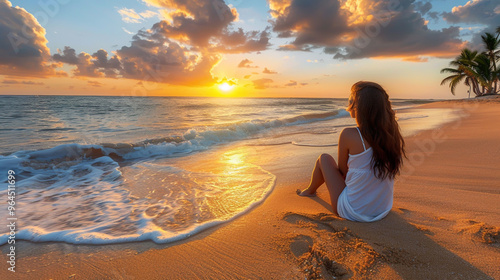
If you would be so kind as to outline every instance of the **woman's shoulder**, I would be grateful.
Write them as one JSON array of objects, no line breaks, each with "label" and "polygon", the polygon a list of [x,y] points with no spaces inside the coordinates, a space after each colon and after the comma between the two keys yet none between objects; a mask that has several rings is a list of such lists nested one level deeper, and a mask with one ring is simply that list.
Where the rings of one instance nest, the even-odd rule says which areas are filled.
[{"label": "woman's shoulder", "polygon": [[342,130],[342,131],[339,138],[339,145],[346,147],[350,154],[358,154],[370,148],[370,145],[360,137],[360,133],[356,127],[347,127]]},{"label": "woman's shoulder", "polygon": [[341,132],[340,136],[342,137],[349,138],[353,138],[355,136],[359,137],[359,134],[356,127],[345,127]]},{"label": "woman's shoulder", "polygon": [[356,128],[357,127],[345,127],[341,132],[339,138],[339,142],[342,142],[344,145],[348,143],[356,142],[356,139],[360,138]]}]

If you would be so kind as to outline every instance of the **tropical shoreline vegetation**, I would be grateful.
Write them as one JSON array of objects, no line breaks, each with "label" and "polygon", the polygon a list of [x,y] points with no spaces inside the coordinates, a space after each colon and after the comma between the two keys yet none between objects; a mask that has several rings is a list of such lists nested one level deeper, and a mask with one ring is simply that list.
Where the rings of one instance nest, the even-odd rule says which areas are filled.
[{"label": "tropical shoreline vegetation", "polygon": [[485,51],[481,52],[467,48],[463,49],[460,55],[450,62],[450,67],[441,69],[441,73],[449,73],[450,75],[442,80],[441,85],[448,83],[452,94],[455,95],[456,86],[463,82],[467,86],[469,86],[469,95],[471,90],[477,97],[481,96],[498,94],[500,91],[500,86],[499,82],[500,76],[500,71],[498,67],[500,56],[500,25],[496,30],[495,35],[487,32],[481,36]]}]

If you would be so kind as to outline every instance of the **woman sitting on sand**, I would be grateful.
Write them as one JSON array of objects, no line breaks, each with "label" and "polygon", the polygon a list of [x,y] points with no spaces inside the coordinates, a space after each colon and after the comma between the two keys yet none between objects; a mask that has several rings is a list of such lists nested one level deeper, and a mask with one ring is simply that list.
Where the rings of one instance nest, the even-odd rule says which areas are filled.
[{"label": "woman sitting on sand", "polygon": [[328,154],[323,154],[317,159],[308,188],[302,191],[297,189],[298,194],[302,196],[315,196],[318,188],[325,182],[329,192],[333,210],[340,217],[350,220],[364,222],[370,222],[380,220],[388,214],[392,207],[394,178],[399,173],[402,163],[402,158],[405,154],[404,148],[405,144],[389,100],[389,96],[381,86],[375,83],[360,81],[352,86],[347,109],[352,117],[356,119],[357,127],[346,128],[340,133],[338,148],[338,165],[332,156]]}]

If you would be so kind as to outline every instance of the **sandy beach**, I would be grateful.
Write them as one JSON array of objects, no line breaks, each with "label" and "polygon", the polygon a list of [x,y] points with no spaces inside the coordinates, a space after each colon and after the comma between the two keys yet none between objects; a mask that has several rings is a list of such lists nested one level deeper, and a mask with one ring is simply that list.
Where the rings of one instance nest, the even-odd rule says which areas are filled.
[{"label": "sandy beach", "polygon": [[[500,279],[500,172],[500,131],[497,126],[500,116],[500,98],[468,101],[448,101],[425,104],[422,108],[461,108],[461,118],[435,129],[423,131],[406,138],[408,159],[401,175],[396,181],[393,210],[384,220],[372,223],[355,223],[332,215],[326,188],[320,188],[316,198],[297,197],[294,190],[306,187],[315,160],[319,154],[326,152],[336,154],[336,147],[265,146],[243,147],[228,151],[242,155],[248,160],[276,175],[276,184],[272,193],[261,205],[232,221],[202,232],[182,241],[166,244],[139,242],[110,245],[74,245],[54,242],[48,243],[17,242],[16,273],[9,272],[6,266],[8,246],[3,244],[1,258],[4,268],[0,270],[0,279],[350,279]],[[210,152],[203,158],[208,162],[215,160],[220,153]],[[187,157],[183,161],[185,165],[195,164]]]}]

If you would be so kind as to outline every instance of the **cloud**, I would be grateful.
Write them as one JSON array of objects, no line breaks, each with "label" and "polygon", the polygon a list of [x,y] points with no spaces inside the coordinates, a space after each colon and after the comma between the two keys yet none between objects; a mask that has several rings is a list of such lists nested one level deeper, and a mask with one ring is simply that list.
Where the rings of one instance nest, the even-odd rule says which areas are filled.
[{"label": "cloud", "polygon": [[427,62],[428,60],[428,58],[424,57],[417,56],[415,57],[406,57],[402,59],[403,61],[414,62]]},{"label": "cloud", "polygon": [[114,78],[118,76],[122,68],[121,63],[116,55],[108,59],[108,53],[102,49],[91,55],[82,51],[78,56],[73,48],[66,46],[62,51],[60,50],[52,56],[53,60],[64,63],[77,66],[73,73],[76,76],[99,77],[110,77]]},{"label": "cloud", "polygon": [[38,22],[35,17],[22,8],[12,6],[10,2],[6,0],[0,0],[0,39],[0,74],[4,75],[21,76],[40,76],[38,77],[57,75],[65,75],[55,69],[61,65],[50,62],[50,52],[48,47],[46,46],[48,41],[45,37],[46,31]]},{"label": "cloud", "polygon": [[275,71],[270,70],[267,68],[265,68],[262,72],[262,73],[269,74],[277,74],[277,72]]},{"label": "cloud", "polygon": [[266,78],[262,78],[262,79],[253,80],[253,84],[255,89],[266,89],[271,86],[269,84],[273,83],[274,81],[271,79]]},{"label": "cloud", "polygon": [[118,12],[121,16],[123,21],[127,23],[139,23],[143,20],[141,16],[132,9],[123,8],[119,10],[118,11]]},{"label": "cloud", "polygon": [[87,81],[88,84],[93,87],[101,87],[103,84],[97,81]]},{"label": "cloud", "polygon": [[434,11],[430,11],[432,10],[432,6],[431,2],[414,2],[414,4],[415,10],[419,12],[422,16],[426,16],[428,18],[432,19],[437,22],[440,18],[439,14],[441,13]]},{"label": "cloud", "polygon": [[178,40],[191,45],[202,47],[207,47],[211,38],[222,35],[229,24],[235,20],[238,16],[236,9],[228,7],[222,0],[209,0],[205,1],[195,0],[151,0],[146,2],[159,7],[167,8],[168,10],[164,15],[170,18],[155,24],[152,29],[160,32],[167,37]]},{"label": "cloud", "polygon": [[218,53],[212,53],[203,50],[195,51],[189,48],[169,39],[161,30],[155,29],[145,31],[140,31],[134,36],[130,46],[124,46],[115,52],[121,61],[122,68],[120,73],[123,77],[133,79],[146,79],[162,83],[197,86],[210,85],[215,82],[211,74],[211,69],[220,61],[221,57]]},{"label": "cloud", "polygon": [[291,80],[283,86],[288,87],[294,87],[299,85],[301,86],[305,86],[309,84],[307,83],[298,83],[298,82],[294,80]]},{"label": "cloud", "polygon": [[195,52],[177,43],[154,31],[140,31],[134,36],[130,45],[116,50],[113,56],[109,57],[107,52],[101,49],[91,55],[82,51],[78,56],[75,50],[68,46],[53,55],[53,60],[77,66],[72,73],[76,76],[124,78],[133,79],[142,81],[194,86],[211,85],[215,82],[211,74],[212,69],[222,58],[217,54],[201,52]]},{"label": "cloud", "polygon": [[2,84],[15,84],[32,85],[44,85],[44,83],[42,82],[25,81],[11,80],[4,80],[3,79]]},{"label": "cloud", "polygon": [[[136,79],[146,81],[190,86],[213,85],[215,80],[211,72],[214,66],[219,63],[223,53],[239,53],[258,52],[269,48],[270,33],[268,29],[261,31],[246,31],[240,28],[235,30],[232,23],[238,20],[238,13],[235,7],[229,6],[222,0],[144,0],[151,5],[163,8],[165,19],[156,23],[149,29],[136,32],[129,45],[118,47],[110,53],[102,49],[93,53],[77,52],[74,48],[67,46],[51,55],[47,45],[46,32],[32,15],[22,8],[14,7],[6,0],[0,0],[0,37],[8,39],[0,41],[0,74],[30,76],[68,75],[66,72],[55,70],[65,64],[75,66],[71,73],[75,76]],[[138,23],[159,14],[152,11],[138,12],[133,9],[123,8],[117,11],[126,23]],[[133,33],[123,27],[124,32]]]},{"label": "cloud", "polygon": [[123,27],[122,28],[126,33],[130,35],[134,35],[135,33],[132,32]]},{"label": "cloud", "polygon": [[253,66],[250,64],[254,63],[248,59],[245,59],[241,61],[238,65],[239,68],[258,68],[258,66]]},{"label": "cloud", "polygon": [[447,22],[455,24],[460,23],[467,23],[482,24],[494,27],[500,25],[500,4],[498,1],[490,0],[474,0],[472,1],[468,1],[465,5],[461,6],[457,6],[453,8],[451,12],[442,14],[443,17]]},{"label": "cloud", "polygon": [[153,16],[158,16],[158,13],[155,12],[150,10],[147,10],[147,11],[139,13],[140,16],[145,19],[148,18],[155,17]]},{"label": "cloud", "polygon": [[[72,73],[76,76],[124,78],[179,85],[198,86],[213,85],[216,81],[211,72],[214,66],[219,63],[224,53],[238,53],[255,52],[266,49],[269,45],[269,34],[268,30],[246,32],[242,29],[232,30],[232,22],[238,19],[237,10],[228,6],[221,0],[156,0],[145,0],[148,4],[166,9],[162,13],[167,19],[156,23],[149,29],[139,31],[133,36],[130,44],[113,51],[113,55],[109,55],[105,50],[100,50],[93,54],[82,52],[78,54],[73,48],[67,47],[53,55],[53,60],[59,62],[76,66]],[[132,22],[138,21],[146,16],[131,9],[121,9],[120,13],[126,17],[125,21]]]},{"label": "cloud", "polygon": [[246,75],[245,74],[244,79],[248,79],[252,76],[250,75]]},{"label": "cloud", "polygon": [[73,65],[77,65],[79,63],[79,59],[76,55],[76,51],[70,47],[66,46],[62,51],[58,49],[58,53],[53,55],[53,60]]},{"label": "cloud", "polygon": [[460,41],[458,27],[444,28],[440,30],[432,30],[428,28],[421,13],[428,13],[432,7],[431,3],[419,4],[414,4],[414,0],[383,0],[379,1],[359,0],[340,1],[336,0],[318,0],[314,1],[298,0],[269,0],[271,10],[273,30],[283,37],[290,37],[292,41],[280,47],[281,50],[295,50],[308,51],[315,48],[323,48],[324,52],[332,54],[339,59],[353,59],[373,57],[408,57],[423,56],[446,57],[455,56],[465,42]]},{"label": "cloud", "polygon": [[495,33],[496,28],[500,25],[500,4],[498,1],[490,0],[474,0],[472,1],[468,1],[465,5],[454,7],[451,12],[442,14],[443,18],[448,22],[454,24],[464,23],[471,24],[480,24],[486,26],[474,33],[471,41],[468,45],[469,48],[476,49],[483,49],[483,42],[480,36],[486,32]]},{"label": "cloud", "polygon": [[241,28],[235,31],[231,29],[231,24],[238,19],[238,13],[236,8],[228,6],[223,0],[143,0],[148,4],[167,9],[162,14],[166,19],[155,24],[152,29],[171,39],[179,41],[181,43],[197,47],[210,49],[214,52],[233,53],[258,52],[267,49],[269,45],[269,32],[266,30],[260,32],[256,31],[244,32]]},{"label": "cloud", "polygon": [[309,45],[298,46],[293,44],[287,44],[283,45],[280,45],[278,49],[278,50],[283,51],[302,51],[309,52],[313,50],[311,49],[317,48],[319,47],[317,47]]},{"label": "cloud", "polygon": [[416,2],[414,3],[415,7],[415,10],[419,12],[423,15],[424,15],[429,12],[432,8],[432,4],[429,2]]},{"label": "cloud", "polygon": [[238,31],[232,32],[227,31],[222,34],[217,40],[219,45],[213,50],[226,53],[237,53],[258,52],[264,50],[266,50],[269,45],[270,47],[269,39],[270,41],[269,33],[265,30],[261,32],[255,31],[245,32],[239,27]]},{"label": "cloud", "polygon": [[231,86],[239,84],[236,81],[236,80],[225,77],[217,81],[218,84],[221,84],[226,83]]},{"label": "cloud", "polygon": [[145,19],[150,18],[156,15],[158,15],[157,13],[149,10],[148,10],[144,12],[138,13],[133,9],[123,8],[118,10],[118,12],[121,16],[123,21],[127,23],[140,23],[144,21]]}]

